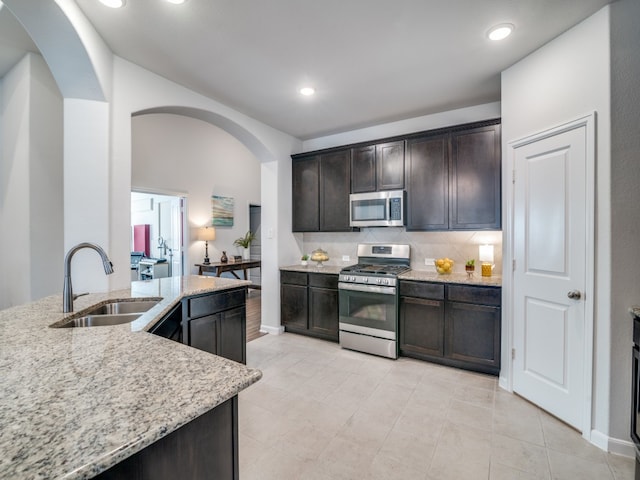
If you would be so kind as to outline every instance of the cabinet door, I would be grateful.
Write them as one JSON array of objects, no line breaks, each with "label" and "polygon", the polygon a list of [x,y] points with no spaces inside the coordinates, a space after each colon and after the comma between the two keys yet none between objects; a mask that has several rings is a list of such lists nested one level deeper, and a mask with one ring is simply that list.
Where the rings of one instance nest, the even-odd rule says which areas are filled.
[{"label": "cabinet door", "polygon": [[404,188],[404,141],[397,141],[376,145],[377,190],[392,190]]},{"label": "cabinet door", "polygon": [[499,307],[470,304],[448,301],[446,307],[446,321],[445,336],[446,340],[445,357],[466,362],[479,367],[482,372],[498,374],[500,367],[500,326],[501,316]]},{"label": "cabinet door", "polygon": [[338,341],[338,336],[339,312],[338,305],[338,293],[337,289],[333,289],[309,287],[309,328],[312,332],[316,333],[325,338],[329,338]]},{"label": "cabinet door", "polygon": [[219,343],[218,336],[219,334],[218,323],[223,315],[219,313],[198,318],[187,321],[185,327],[187,331],[185,336],[189,346],[203,350],[213,354],[218,354],[218,347]]},{"label": "cabinet door", "polygon": [[444,301],[405,297],[400,298],[400,353],[412,356],[412,354],[442,357],[444,353]]},{"label": "cabinet door", "polygon": [[500,128],[499,124],[460,132],[453,133],[451,139],[452,154],[451,159],[451,174],[450,195],[451,207],[449,224],[451,229],[501,229],[501,159]]},{"label": "cabinet door", "polygon": [[448,136],[432,136],[407,140],[406,171],[407,205],[407,230],[447,230],[449,225],[449,159]]},{"label": "cabinet door", "polygon": [[315,156],[292,161],[292,231],[319,231],[319,157]]},{"label": "cabinet door", "polygon": [[376,191],[376,164],[375,157],[376,151],[374,145],[364,147],[354,148],[351,151],[351,193],[359,193]]},{"label": "cabinet door", "polygon": [[246,364],[246,309],[243,307],[228,310],[224,312],[219,322],[217,354],[221,356],[240,363]]},{"label": "cabinet door", "polygon": [[291,328],[299,330],[307,330],[308,326],[307,315],[308,317],[307,286],[283,284],[281,286],[281,323],[287,328]]},{"label": "cabinet door", "polygon": [[349,209],[350,175],[351,166],[350,161],[351,153],[349,149],[320,156],[320,231],[349,231]]}]

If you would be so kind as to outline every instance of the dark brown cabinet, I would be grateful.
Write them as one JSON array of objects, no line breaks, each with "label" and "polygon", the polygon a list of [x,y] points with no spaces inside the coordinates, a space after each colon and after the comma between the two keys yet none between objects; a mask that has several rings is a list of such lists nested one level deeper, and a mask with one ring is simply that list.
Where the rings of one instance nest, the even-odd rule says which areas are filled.
[{"label": "dark brown cabinet", "polygon": [[337,288],[338,274],[321,274],[286,271],[281,271],[281,323],[285,327],[285,331],[304,334],[338,342],[338,325],[339,321],[338,298],[338,292]]},{"label": "dark brown cabinet", "polygon": [[353,148],[351,152],[351,193],[360,193],[376,191],[376,164],[375,159],[376,151],[375,144],[363,147]]},{"label": "dark brown cabinet", "polygon": [[407,140],[406,157],[407,215],[406,229],[419,231],[432,230],[448,230],[449,223],[449,135],[434,135]]},{"label": "dark brown cabinet", "polygon": [[346,150],[320,156],[320,201],[319,212],[320,218],[319,231],[350,231],[349,220],[350,168],[350,152]]},{"label": "dark brown cabinet", "polygon": [[348,149],[319,155],[294,159],[292,166],[292,230],[301,232],[324,231],[349,231],[349,204],[350,182],[350,151]]},{"label": "dark brown cabinet", "polygon": [[351,152],[351,193],[357,193],[402,189],[404,188],[404,154],[404,140],[353,148]]},{"label": "dark brown cabinet", "polygon": [[430,230],[462,230],[501,229],[501,179],[500,124],[489,124],[481,127],[462,129],[442,134],[431,134],[407,139],[406,170],[407,200],[407,230],[421,231]]},{"label": "dark brown cabinet", "polygon": [[298,159],[292,163],[292,227],[293,231],[319,231],[320,205],[320,199],[319,195],[320,187],[319,181],[320,177],[320,165],[319,156]]},{"label": "dark brown cabinet", "polygon": [[101,480],[160,480],[213,478],[218,479],[239,479],[238,406],[238,398],[235,396],[160,439],[95,477]]},{"label": "dark brown cabinet", "polygon": [[246,363],[246,287],[184,298],[182,308],[183,312],[182,331],[183,342],[188,345],[241,363]]},{"label": "dark brown cabinet", "polygon": [[398,137],[374,144],[360,144],[292,156],[293,231],[350,231],[349,222],[349,193],[359,193],[402,189],[406,190],[406,230],[411,231],[475,230],[499,230],[501,226],[501,128],[499,119],[450,127]]},{"label": "dark brown cabinet", "polygon": [[442,357],[444,353],[444,314],[445,310],[444,301],[444,285],[423,282],[401,281],[400,286],[399,350],[401,355],[413,356],[411,354]]},{"label": "dark brown cabinet", "polygon": [[500,369],[501,295],[501,287],[491,287],[409,281],[402,280],[400,284],[400,353],[404,355],[471,370],[497,375]]},{"label": "dark brown cabinet", "polygon": [[449,228],[453,230],[460,230],[501,229],[501,154],[500,125],[490,125],[452,133],[451,138],[450,223]]}]

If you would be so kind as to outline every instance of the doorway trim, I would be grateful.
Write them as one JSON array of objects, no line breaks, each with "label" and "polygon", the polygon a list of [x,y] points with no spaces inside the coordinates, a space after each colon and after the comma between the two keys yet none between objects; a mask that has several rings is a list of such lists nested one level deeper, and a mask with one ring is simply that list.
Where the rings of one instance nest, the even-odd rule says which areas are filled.
[{"label": "doorway trim", "polygon": [[[587,114],[550,128],[507,142],[507,155],[506,172],[512,172],[509,176],[512,181],[507,183],[509,194],[505,196],[509,201],[506,209],[508,220],[504,238],[508,256],[504,265],[512,265],[509,271],[503,272],[503,328],[506,332],[503,344],[503,360],[508,357],[508,371],[506,376],[501,375],[501,386],[509,391],[513,391],[513,359],[511,353],[514,346],[514,271],[513,267],[515,256],[514,232],[515,170],[515,150],[520,147],[574,129],[584,127],[586,135],[586,192],[585,211],[586,235],[585,284],[586,288],[584,304],[585,316],[584,349],[583,353],[584,379],[582,437],[593,443],[596,438],[592,438],[594,333],[595,264],[595,173],[596,151],[596,111]],[[597,446],[606,450],[607,446],[597,442]]]}]

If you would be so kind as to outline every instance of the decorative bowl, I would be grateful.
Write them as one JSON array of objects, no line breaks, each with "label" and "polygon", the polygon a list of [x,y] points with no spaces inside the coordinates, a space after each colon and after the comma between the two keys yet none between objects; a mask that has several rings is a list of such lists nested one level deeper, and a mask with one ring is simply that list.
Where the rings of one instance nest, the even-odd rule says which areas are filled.
[{"label": "decorative bowl", "polygon": [[328,261],[329,259],[328,253],[320,248],[314,250],[311,255],[311,261],[317,262],[317,267],[322,267],[322,263]]},{"label": "decorative bowl", "polygon": [[452,273],[453,267],[455,262],[447,257],[443,258],[435,259],[434,263],[436,270],[439,274],[448,274]]}]

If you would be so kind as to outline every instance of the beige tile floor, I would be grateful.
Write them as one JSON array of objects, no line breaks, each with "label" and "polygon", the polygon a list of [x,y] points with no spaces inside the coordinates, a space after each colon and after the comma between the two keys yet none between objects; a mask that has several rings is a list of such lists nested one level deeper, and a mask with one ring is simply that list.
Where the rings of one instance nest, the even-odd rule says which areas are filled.
[{"label": "beige tile floor", "polygon": [[496,378],[405,358],[394,361],[340,349],[336,344],[293,334],[267,335],[247,344],[247,363],[263,371],[263,379],[240,394],[240,480],[338,479],[509,480],[565,479],[632,480],[634,465],[632,459],[608,454],[589,444],[576,432],[524,400],[498,388]]}]

